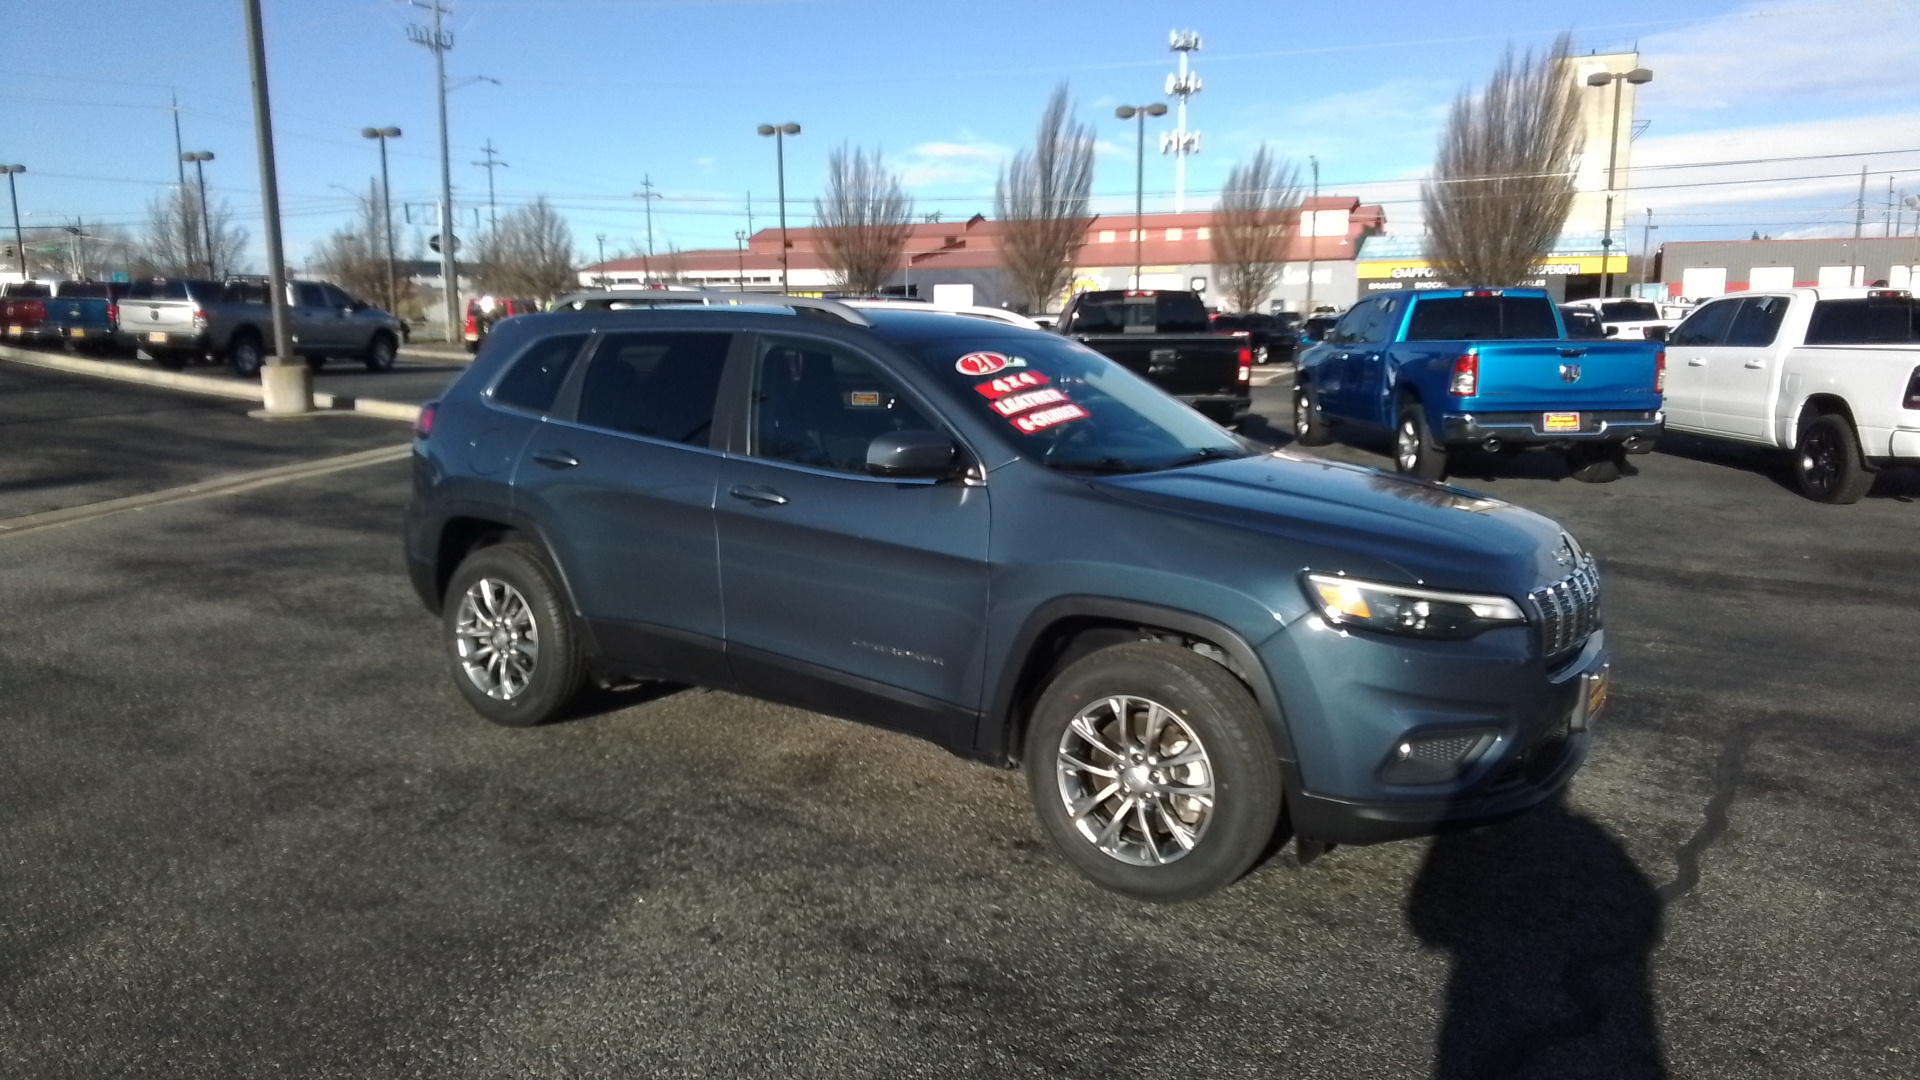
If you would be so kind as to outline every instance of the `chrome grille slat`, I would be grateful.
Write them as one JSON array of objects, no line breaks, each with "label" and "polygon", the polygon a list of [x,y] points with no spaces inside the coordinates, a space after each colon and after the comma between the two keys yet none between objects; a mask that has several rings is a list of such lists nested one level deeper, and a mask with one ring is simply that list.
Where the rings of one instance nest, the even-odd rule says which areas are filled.
[{"label": "chrome grille slat", "polygon": [[1539,614],[1542,650],[1548,657],[1557,657],[1582,644],[1598,627],[1599,576],[1596,562],[1590,558],[1579,563],[1568,577],[1535,590],[1529,597]]}]

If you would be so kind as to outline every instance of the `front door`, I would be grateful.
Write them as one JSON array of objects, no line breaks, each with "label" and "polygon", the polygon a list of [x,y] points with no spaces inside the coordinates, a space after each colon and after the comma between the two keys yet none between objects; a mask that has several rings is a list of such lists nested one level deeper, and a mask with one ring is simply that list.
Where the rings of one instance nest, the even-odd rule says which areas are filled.
[{"label": "front door", "polygon": [[1791,299],[1787,296],[1759,296],[1743,297],[1727,334],[1710,361],[1702,408],[1704,429],[1715,433],[1749,440],[1767,438],[1770,434],[1772,388],[1785,350],[1774,350],[1774,343]]},{"label": "front door", "polygon": [[754,346],[743,453],[730,456],[723,469],[716,510],[729,653],[737,680],[750,693],[907,730],[950,746],[970,745],[980,693],[988,577],[988,490],[958,481],[900,481],[869,476],[864,469],[868,444],[876,435],[903,430],[945,431],[876,360],[837,343],[768,335]]},{"label": "front door", "polygon": [[1693,312],[1669,335],[1664,403],[1668,427],[1691,431],[1706,431],[1703,405],[1711,367],[1719,353],[1741,302],[1739,297],[1712,301]]},{"label": "front door", "polygon": [[711,445],[717,391],[733,335],[718,332],[652,331],[600,334],[569,408],[565,399],[528,441],[514,475],[515,507],[540,523],[602,652],[636,673],[685,677],[713,686],[731,682],[724,657],[719,565],[716,559],[713,506],[723,455]]}]

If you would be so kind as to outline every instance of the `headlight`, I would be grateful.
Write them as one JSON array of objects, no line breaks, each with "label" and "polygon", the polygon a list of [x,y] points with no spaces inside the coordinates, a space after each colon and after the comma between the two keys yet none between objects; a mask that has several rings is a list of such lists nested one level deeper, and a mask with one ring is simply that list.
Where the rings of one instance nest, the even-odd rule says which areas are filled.
[{"label": "headlight", "polygon": [[1327,621],[1337,626],[1362,628],[1412,636],[1457,640],[1469,638],[1496,626],[1525,624],[1527,618],[1517,604],[1505,596],[1444,592],[1403,585],[1372,582],[1335,575],[1311,573],[1305,576],[1306,592]]}]

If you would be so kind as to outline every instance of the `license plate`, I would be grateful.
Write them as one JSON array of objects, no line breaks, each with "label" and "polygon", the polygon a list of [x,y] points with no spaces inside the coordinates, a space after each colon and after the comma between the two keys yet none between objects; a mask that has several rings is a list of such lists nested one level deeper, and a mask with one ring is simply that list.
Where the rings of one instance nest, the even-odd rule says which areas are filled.
[{"label": "license plate", "polygon": [[147,335],[148,342],[163,343],[167,341],[168,335],[163,332],[152,332]]},{"label": "license plate", "polygon": [[1580,430],[1580,414],[1576,412],[1551,412],[1543,414],[1543,430],[1548,432],[1571,431],[1576,432]]},{"label": "license plate", "polygon": [[10,325],[7,329],[8,336],[22,336],[24,331],[24,327],[17,325]]},{"label": "license plate", "polygon": [[75,339],[84,338],[86,335],[85,329],[75,328],[69,331],[70,337]]}]

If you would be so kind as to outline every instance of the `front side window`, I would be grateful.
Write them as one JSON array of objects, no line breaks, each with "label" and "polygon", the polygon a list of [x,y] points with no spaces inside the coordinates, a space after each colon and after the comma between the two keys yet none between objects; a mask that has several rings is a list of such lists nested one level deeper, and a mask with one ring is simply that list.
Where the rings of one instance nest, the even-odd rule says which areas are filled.
[{"label": "front side window", "polygon": [[595,351],[582,383],[576,418],[579,423],[608,430],[686,444],[705,445],[709,442],[718,387],[732,338],[730,334],[705,332],[637,332],[606,334]]},{"label": "front side window", "polygon": [[869,443],[882,434],[913,430],[939,430],[871,360],[833,344],[767,337],[761,341],[755,362],[751,453],[756,457],[828,470],[865,474]]},{"label": "front side window", "polygon": [[1029,333],[1005,337],[987,334],[958,339],[915,342],[908,346],[919,361],[971,409],[988,418],[1024,457],[1063,471],[1103,473],[1143,472],[1250,454],[1247,446],[1149,382],[1073,340]]},{"label": "front side window", "polygon": [[1668,344],[1676,346],[1718,346],[1727,335],[1740,300],[1733,299],[1716,301],[1703,306],[1685,319],[1669,337]]},{"label": "front side window", "polygon": [[331,285],[323,285],[322,288],[326,306],[338,309],[348,309],[354,307],[356,303],[352,297],[341,289]]},{"label": "front side window", "polygon": [[1744,298],[1724,340],[1726,346],[1747,347],[1765,347],[1773,344],[1789,304],[1789,298],[1777,296],[1761,296]]},{"label": "front side window", "polygon": [[1344,344],[1357,342],[1363,340],[1364,327],[1370,321],[1375,304],[1370,300],[1357,304],[1346,312],[1326,335],[1326,340],[1332,344]]},{"label": "front side window", "polygon": [[565,379],[587,338],[584,333],[551,337],[535,342],[515,361],[493,389],[492,396],[497,403],[542,413],[551,408]]},{"label": "front side window", "polygon": [[310,283],[297,283],[296,288],[296,297],[299,306],[307,308],[324,308],[328,306],[325,292],[319,285]]}]

